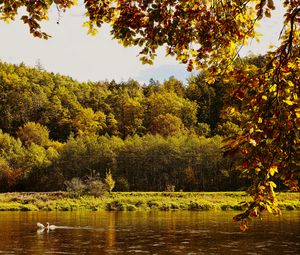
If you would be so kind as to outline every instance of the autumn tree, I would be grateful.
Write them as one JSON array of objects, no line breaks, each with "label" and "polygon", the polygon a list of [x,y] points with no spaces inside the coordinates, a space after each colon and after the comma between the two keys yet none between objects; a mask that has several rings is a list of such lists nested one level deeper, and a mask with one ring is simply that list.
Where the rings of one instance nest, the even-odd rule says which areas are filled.
[{"label": "autumn tree", "polygon": [[202,72],[196,76],[192,76],[188,79],[188,83],[186,91],[186,98],[192,101],[197,102],[198,107],[197,116],[197,121],[200,123],[208,123],[211,129],[215,129],[218,124],[220,120],[221,111],[223,107],[225,100],[225,95],[228,94],[227,89],[228,85],[223,83],[221,79],[220,80],[216,80],[213,84],[209,84],[206,80],[207,75],[203,72]]},{"label": "autumn tree", "polygon": [[[186,128],[193,128],[195,125],[197,120],[196,116],[197,110],[197,104],[189,100],[179,96],[173,92],[169,92],[162,90],[161,92],[152,94],[147,98],[147,107],[148,113],[145,126],[152,126],[157,124],[157,118],[164,119],[164,123],[168,123],[167,119],[170,119],[170,115],[176,117],[183,123]],[[178,124],[180,123],[173,118],[173,123],[174,121]]]},{"label": "autumn tree", "polygon": [[31,122],[27,122],[24,126],[20,127],[17,133],[18,138],[20,138],[20,139],[24,145],[28,145],[28,146],[32,143],[34,143],[41,146],[45,146],[49,145],[50,142],[49,137],[49,130],[45,127],[38,123]]},{"label": "autumn tree", "polygon": [[[268,53],[268,62],[259,71],[251,67],[250,70],[232,65],[234,60],[238,55],[239,49],[250,39],[258,37],[254,25],[262,19],[270,17],[275,8],[273,0],[235,0],[231,1],[199,0],[182,0],[174,1],[164,0],[134,1],[112,0],[85,0],[88,33],[95,34],[97,29],[104,23],[110,23],[112,36],[125,46],[138,45],[142,48],[140,54],[142,63],[152,63],[158,48],[165,45],[167,54],[174,56],[179,61],[187,64],[188,70],[196,69],[208,71],[207,81],[212,84],[220,74],[227,76],[236,86],[233,96],[242,102],[241,110],[244,114],[242,123],[242,133],[235,136],[228,143],[228,150],[232,153],[239,151],[244,155],[244,161],[241,166],[252,182],[249,192],[253,198],[246,212],[238,216],[235,220],[242,220],[241,226],[244,231],[247,227],[247,223],[244,219],[250,216],[255,217],[265,210],[275,213],[279,212],[274,191],[276,187],[274,179],[280,177],[291,190],[299,190],[299,128],[300,122],[299,93],[299,69],[300,19],[300,0],[282,0],[285,10],[283,29],[280,34],[280,46],[274,49]],[[64,11],[74,5],[74,0],[22,1],[2,1],[0,5],[1,18],[7,21],[14,19],[21,7],[27,7],[26,12],[21,18],[30,27],[30,31],[34,36],[46,38],[50,37],[40,29],[40,21],[48,19],[48,9],[55,3],[60,10]],[[230,111],[234,113],[234,106]]]},{"label": "autumn tree", "polygon": [[[111,93],[108,97],[107,101],[111,108],[110,119],[108,119],[108,125],[112,127],[117,124],[118,130],[122,137],[124,138],[130,135],[138,134],[142,134],[143,130],[144,112],[144,95],[141,86],[137,82],[133,80],[129,80],[128,82],[124,82],[119,84],[113,83],[109,86]],[[112,132],[109,129],[108,132]]]},{"label": "autumn tree", "polygon": [[115,182],[112,176],[111,170],[109,169],[106,173],[105,179],[105,183],[107,184],[109,191],[109,193],[111,193],[113,188],[115,187]]},{"label": "autumn tree", "polygon": [[184,97],[185,92],[185,88],[182,82],[176,79],[175,77],[171,76],[170,78],[163,83],[161,87],[163,91],[164,90],[169,92],[173,92],[177,94],[178,96],[183,97]]},{"label": "autumn tree", "polygon": [[4,191],[9,190],[10,186],[11,186],[11,182],[12,170],[9,165],[7,161],[2,157],[0,155],[0,180],[1,186],[0,191]]},{"label": "autumn tree", "polygon": [[171,114],[166,113],[168,114],[160,115],[159,115],[152,120],[150,131],[151,129],[151,133],[155,134],[159,134],[163,136],[169,136],[183,133],[185,129],[181,119]]},{"label": "autumn tree", "polygon": [[82,108],[78,113],[74,119],[73,124],[74,129],[77,135],[84,135],[103,134],[103,129],[104,131],[106,127],[105,123],[106,121],[106,117],[104,113],[100,111],[95,112],[90,108]]},{"label": "autumn tree", "polygon": [[4,131],[13,133],[17,131],[19,127],[30,121],[39,121],[41,113],[46,106],[48,102],[45,91],[37,84],[32,80],[26,78],[30,76],[34,76],[34,70],[27,68],[23,65],[17,66],[1,64],[0,79],[0,92],[2,96],[0,99],[0,109],[1,113],[0,120],[0,128]]}]

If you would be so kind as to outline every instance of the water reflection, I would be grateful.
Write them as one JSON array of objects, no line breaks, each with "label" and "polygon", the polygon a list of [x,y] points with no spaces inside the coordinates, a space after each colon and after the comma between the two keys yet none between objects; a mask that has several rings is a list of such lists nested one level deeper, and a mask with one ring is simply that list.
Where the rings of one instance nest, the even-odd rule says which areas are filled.
[{"label": "water reflection", "polygon": [[[146,213],[132,212],[0,212],[0,254],[135,254],[139,253],[152,254],[274,254],[300,254],[300,235],[299,230],[300,212],[294,212],[278,217],[266,217],[261,221],[257,220],[252,225],[249,233],[240,233],[237,225],[232,223],[233,213],[179,212],[150,212]],[[44,223],[49,222],[59,227],[52,231],[37,232],[36,223],[40,222]]]}]

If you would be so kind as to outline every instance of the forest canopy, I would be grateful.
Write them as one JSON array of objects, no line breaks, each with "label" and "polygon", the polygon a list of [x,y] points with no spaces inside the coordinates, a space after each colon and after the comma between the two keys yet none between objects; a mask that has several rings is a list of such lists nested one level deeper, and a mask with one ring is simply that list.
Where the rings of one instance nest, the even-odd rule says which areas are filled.
[{"label": "forest canopy", "polygon": [[239,173],[232,169],[233,159],[223,158],[223,139],[240,130],[237,124],[228,120],[225,122],[219,118],[225,98],[224,94],[218,92],[221,87],[223,91],[229,90],[228,86],[219,82],[214,85],[208,85],[202,75],[192,76],[186,85],[172,76],[161,84],[152,80],[146,85],[141,85],[135,80],[119,83],[112,81],[80,83],[66,76],[46,72],[37,68],[28,68],[24,64],[16,65],[0,63],[0,153],[1,164],[0,173],[1,191],[45,191],[66,189],[65,182],[75,178],[84,179],[93,177],[104,178],[109,170],[116,180],[116,190],[163,191],[170,187],[174,190],[203,191],[238,189],[245,185],[245,181],[238,178]]}]

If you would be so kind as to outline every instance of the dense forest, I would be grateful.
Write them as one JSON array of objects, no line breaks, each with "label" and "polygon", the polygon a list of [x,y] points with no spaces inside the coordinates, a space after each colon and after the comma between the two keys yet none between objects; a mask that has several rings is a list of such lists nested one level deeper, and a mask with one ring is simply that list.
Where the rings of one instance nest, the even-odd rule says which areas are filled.
[{"label": "dense forest", "polygon": [[[186,85],[172,76],[162,83],[152,80],[147,84],[142,85],[133,80],[119,83],[111,81],[81,83],[69,77],[44,71],[42,67],[30,68],[23,64],[15,65],[0,62],[0,191],[39,191],[64,190],[66,181],[76,178],[83,180],[90,178],[104,178],[107,171],[111,171],[116,183],[115,191],[162,191],[166,190],[205,191],[233,190],[242,189],[246,181],[240,178],[240,172],[235,171],[233,165],[238,158],[223,157],[223,139],[240,131],[236,115],[235,119],[223,109],[232,85],[219,80],[210,86],[206,81],[204,72],[189,78]],[[261,56],[253,57],[241,60],[242,64],[254,65],[259,68],[265,58]],[[225,118],[220,118],[222,110]]]}]

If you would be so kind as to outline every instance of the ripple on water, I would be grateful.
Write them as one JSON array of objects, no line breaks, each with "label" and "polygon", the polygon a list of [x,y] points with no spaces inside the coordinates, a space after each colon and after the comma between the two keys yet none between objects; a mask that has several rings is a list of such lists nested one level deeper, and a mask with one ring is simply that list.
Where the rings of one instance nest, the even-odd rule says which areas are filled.
[{"label": "ripple on water", "polygon": [[190,234],[199,234],[208,233],[211,231],[206,229],[202,229],[200,230],[192,230],[186,231]]},{"label": "ripple on water", "polygon": [[77,253],[68,252],[56,251],[47,251],[43,253],[46,254],[65,254],[72,255]]},{"label": "ripple on water", "polygon": [[130,246],[127,248],[132,249],[140,249],[143,247],[140,245],[132,245],[134,246]]},{"label": "ripple on water", "polygon": [[143,250],[139,250],[133,249],[135,250],[128,250],[129,254],[130,252],[135,253],[143,253],[148,254],[151,252]]},{"label": "ripple on water", "polygon": [[181,244],[189,244],[191,242],[187,241],[182,241]]},{"label": "ripple on water", "polygon": [[152,246],[155,247],[164,246],[167,244],[164,242],[159,242],[157,243],[153,243]]},{"label": "ripple on water", "polygon": [[260,244],[256,244],[255,247],[259,249],[262,249],[267,247],[269,245],[262,243]]},{"label": "ripple on water", "polygon": [[245,233],[233,231],[230,232],[226,231],[219,231],[216,233],[220,234],[229,235],[241,235]]}]

